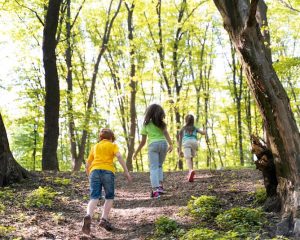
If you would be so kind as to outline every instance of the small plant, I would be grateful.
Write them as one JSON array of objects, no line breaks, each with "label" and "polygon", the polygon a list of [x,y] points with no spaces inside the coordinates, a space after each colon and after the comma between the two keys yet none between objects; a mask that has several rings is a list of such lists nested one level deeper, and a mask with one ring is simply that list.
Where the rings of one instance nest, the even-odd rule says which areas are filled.
[{"label": "small plant", "polygon": [[219,213],[220,209],[220,201],[214,196],[209,196],[203,195],[199,197],[198,198],[194,197],[188,202],[188,207],[189,211],[193,216],[203,220],[211,220]]},{"label": "small plant", "polygon": [[2,192],[2,190],[1,188],[0,195],[0,200],[2,201],[6,200],[8,201],[12,201],[14,198],[14,194],[12,190],[8,188],[4,188]]},{"label": "small plant", "polygon": [[56,184],[65,186],[70,185],[71,181],[70,179],[64,178],[60,178],[58,177],[54,179],[54,183]]},{"label": "small plant", "polygon": [[272,240],[288,240],[290,239],[283,236],[277,236],[271,239]]},{"label": "small plant", "polygon": [[214,240],[218,238],[219,237],[219,233],[215,231],[205,228],[199,228],[195,229],[192,229],[190,230],[179,239],[182,240],[195,240],[193,239],[202,240]]},{"label": "small plant", "polygon": [[220,214],[216,217],[216,222],[221,229],[228,231],[228,230],[232,230],[240,234],[240,236],[245,236],[247,233],[254,232],[260,229],[262,222],[264,218],[263,212],[259,209],[253,209],[249,208],[237,207],[238,208],[233,208],[224,212]]},{"label": "small plant", "polygon": [[262,187],[258,188],[257,188],[254,195],[255,197],[255,203],[259,204],[263,204],[266,201],[267,197],[266,189]]},{"label": "small plant", "polygon": [[64,222],[65,222],[66,219],[64,215],[62,215],[64,214],[60,212],[58,213],[52,213],[52,218],[55,223],[59,225],[60,224]]},{"label": "small plant", "polygon": [[169,235],[173,233],[178,229],[178,225],[176,221],[167,217],[163,216],[160,216],[155,222],[155,234],[158,236],[165,236]]},{"label": "small plant", "polygon": [[5,212],[5,208],[6,210],[4,203],[3,205],[0,201],[0,214],[4,214]]},{"label": "small plant", "polygon": [[7,235],[16,230],[15,229],[15,228],[10,226],[6,226],[0,225],[0,237],[7,237]]},{"label": "small plant", "polygon": [[35,190],[27,196],[27,197],[25,201],[25,206],[28,207],[52,207],[53,202],[55,195],[56,197],[56,192],[52,189],[48,187],[39,187],[39,188]]}]

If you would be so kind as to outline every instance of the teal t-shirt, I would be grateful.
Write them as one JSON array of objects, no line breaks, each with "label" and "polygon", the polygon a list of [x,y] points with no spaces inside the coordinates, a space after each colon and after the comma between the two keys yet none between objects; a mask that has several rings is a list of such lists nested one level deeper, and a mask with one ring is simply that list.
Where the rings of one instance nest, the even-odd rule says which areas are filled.
[{"label": "teal t-shirt", "polygon": [[197,129],[196,126],[191,134],[187,132],[184,130],[183,132],[183,136],[182,141],[184,142],[188,140],[195,139],[193,140],[197,140],[197,136],[198,128]]},{"label": "teal t-shirt", "polygon": [[141,134],[143,135],[147,135],[148,139],[148,145],[149,145],[154,142],[163,141],[161,140],[166,140],[162,130],[155,125],[154,126],[153,122],[149,122],[149,124],[143,126],[141,130]]}]

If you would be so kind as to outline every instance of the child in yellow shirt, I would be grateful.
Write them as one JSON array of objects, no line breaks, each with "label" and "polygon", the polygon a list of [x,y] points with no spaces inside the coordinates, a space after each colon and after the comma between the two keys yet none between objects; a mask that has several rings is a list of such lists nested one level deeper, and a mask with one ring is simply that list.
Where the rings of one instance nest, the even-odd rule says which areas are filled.
[{"label": "child in yellow shirt", "polygon": [[89,156],[86,163],[86,172],[89,177],[90,189],[90,200],[87,207],[87,213],[83,220],[82,231],[86,234],[90,234],[91,223],[93,214],[101,197],[103,186],[105,193],[105,202],[103,208],[102,216],[99,225],[109,231],[113,229],[111,224],[108,220],[108,216],[113,204],[115,193],[114,181],[115,179],[115,168],[113,162],[114,157],[116,157],[124,170],[125,175],[129,183],[132,179],[129,173],[124,160],[119,152],[118,146],[114,142],[115,138],[113,132],[109,129],[105,128],[100,131],[99,138],[100,142],[91,148]]}]

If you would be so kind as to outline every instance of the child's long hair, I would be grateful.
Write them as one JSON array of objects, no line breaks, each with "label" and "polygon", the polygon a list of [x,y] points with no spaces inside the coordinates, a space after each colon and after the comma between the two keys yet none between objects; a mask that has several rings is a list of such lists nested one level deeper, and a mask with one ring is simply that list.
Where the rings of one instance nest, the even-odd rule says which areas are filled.
[{"label": "child's long hair", "polygon": [[163,109],[160,105],[156,104],[153,104],[149,106],[146,111],[144,121],[144,125],[147,125],[151,121],[159,128],[163,130],[166,128],[166,123],[164,122],[165,114],[164,110]]},{"label": "child's long hair", "polygon": [[188,114],[185,118],[185,124],[184,129],[187,133],[191,135],[193,132],[195,128],[194,125],[194,116],[190,114]]},{"label": "child's long hair", "polygon": [[102,139],[111,140],[113,142],[115,141],[115,137],[113,131],[111,129],[107,128],[104,128],[100,130],[99,137],[99,141],[104,140]]}]

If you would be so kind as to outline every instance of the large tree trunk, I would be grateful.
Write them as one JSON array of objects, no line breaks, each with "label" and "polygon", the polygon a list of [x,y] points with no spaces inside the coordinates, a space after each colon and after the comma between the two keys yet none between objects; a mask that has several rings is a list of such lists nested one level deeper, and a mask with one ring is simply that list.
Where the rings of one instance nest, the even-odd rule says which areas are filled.
[{"label": "large tree trunk", "polygon": [[17,182],[29,176],[29,173],[17,163],[12,154],[10,150],[9,144],[5,127],[3,121],[1,113],[0,114],[0,187],[4,186],[11,183]]},{"label": "large tree trunk", "polygon": [[46,94],[45,99],[45,108],[44,106],[45,115],[44,138],[42,154],[42,170],[59,170],[57,155],[57,151],[59,131],[59,107],[60,101],[59,82],[56,62],[56,58],[55,51],[57,43],[56,39],[56,35],[58,23],[61,0],[50,0],[48,6],[44,30],[43,35],[43,58],[45,73],[45,90]]},{"label": "large tree trunk", "polygon": [[300,235],[300,170],[300,134],[291,110],[288,97],[279,80],[271,62],[270,62],[256,18],[256,11],[259,0],[252,0],[250,5],[248,0],[214,0],[215,4],[223,17],[224,25],[238,53],[247,77],[248,83],[259,108],[263,119],[265,123],[272,153],[274,157],[278,184],[277,190],[281,202],[282,210],[282,221],[278,226],[278,234],[288,235],[288,230],[293,230],[296,235]]}]

